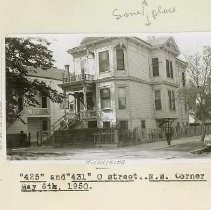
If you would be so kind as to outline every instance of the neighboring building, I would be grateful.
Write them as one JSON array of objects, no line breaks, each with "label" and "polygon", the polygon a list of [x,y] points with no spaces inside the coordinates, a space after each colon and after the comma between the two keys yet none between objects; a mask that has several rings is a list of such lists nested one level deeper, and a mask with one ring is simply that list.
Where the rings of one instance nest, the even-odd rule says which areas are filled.
[{"label": "neighboring building", "polygon": [[[48,132],[52,124],[53,124],[63,115],[64,115],[66,110],[69,110],[70,104],[68,103],[72,101],[66,101],[66,107],[62,104],[54,103],[48,98],[40,96],[35,97],[40,104],[34,107],[32,106],[26,106],[22,97],[18,98],[18,105],[17,109],[19,110],[20,114],[18,119],[13,123],[7,127],[7,134],[13,134],[22,132],[27,134],[31,133],[31,141],[36,143],[37,136],[40,132],[48,134]],[[33,69],[29,69],[28,78],[32,80],[36,79],[44,82],[49,86],[57,91],[62,92],[61,88],[58,85],[62,83],[63,77],[68,73],[64,70],[54,68],[46,70],[36,69],[36,73]]]},{"label": "neighboring building", "polygon": [[84,118],[78,128],[108,127],[117,126],[125,128],[133,129],[137,127],[152,129],[158,128],[160,124],[167,119],[173,120],[177,123],[184,124],[188,121],[188,116],[185,109],[185,104],[176,100],[176,89],[185,85],[185,70],[187,66],[185,62],[178,59],[180,52],[177,45],[172,37],[164,37],[160,38],[150,37],[147,42],[136,37],[89,37],[83,39],[79,46],[67,51],[72,55],[74,64],[73,74],[64,80],[60,86],[66,94],[71,94],[75,95],[74,106],[75,113],[81,114]]}]

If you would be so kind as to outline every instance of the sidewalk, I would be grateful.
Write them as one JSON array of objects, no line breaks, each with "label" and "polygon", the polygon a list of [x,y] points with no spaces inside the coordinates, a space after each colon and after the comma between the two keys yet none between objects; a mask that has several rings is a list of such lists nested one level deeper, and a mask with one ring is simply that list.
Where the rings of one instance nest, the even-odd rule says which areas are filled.
[{"label": "sidewalk", "polygon": [[148,143],[143,144],[124,147],[116,148],[77,148],[73,147],[55,148],[51,146],[45,146],[13,149],[8,151],[8,159],[17,159],[21,160],[25,159],[38,160],[74,160],[97,159],[135,159],[156,158],[160,159],[183,158],[203,158],[208,156],[206,155],[197,155],[189,153],[194,150],[201,148],[205,146],[200,142],[200,136],[195,136],[193,137],[189,137],[172,140],[172,145],[169,147],[165,141]]}]

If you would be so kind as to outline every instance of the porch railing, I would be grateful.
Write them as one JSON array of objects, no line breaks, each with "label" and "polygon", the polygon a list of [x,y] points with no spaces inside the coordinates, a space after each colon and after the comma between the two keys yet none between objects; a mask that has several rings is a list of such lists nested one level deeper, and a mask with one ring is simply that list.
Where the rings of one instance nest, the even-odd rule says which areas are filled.
[{"label": "porch railing", "polygon": [[63,83],[68,83],[80,81],[90,81],[94,80],[94,75],[86,74],[78,74],[80,75],[75,75],[67,77],[63,77]]},{"label": "porch railing", "polygon": [[28,114],[29,116],[38,115],[49,115],[50,114],[48,109],[46,108],[29,108],[28,110]]}]

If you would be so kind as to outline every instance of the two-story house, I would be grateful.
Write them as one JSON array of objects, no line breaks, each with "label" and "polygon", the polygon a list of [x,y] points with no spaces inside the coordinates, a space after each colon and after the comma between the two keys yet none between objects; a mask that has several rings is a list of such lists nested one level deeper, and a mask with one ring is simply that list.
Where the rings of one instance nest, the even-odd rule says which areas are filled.
[{"label": "two-story house", "polygon": [[124,128],[132,129],[138,127],[150,129],[158,128],[159,124],[166,119],[170,119],[181,124],[188,122],[188,117],[185,110],[185,103],[176,101],[176,90],[185,84],[185,71],[187,64],[178,58],[180,51],[173,37],[163,37],[159,38],[151,37],[146,41],[136,37],[89,37],[83,39],[80,45],[67,51],[73,58],[74,68],[71,76],[67,77],[60,86],[67,95],[74,95],[74,112],[80,114],[86,113],[78,128],[108,127],[117,126]]},{"label": "two-story house", "polygon": [[[52,102],[49,98],[40,95],[36,95],[36,99],[39,103],[39,105],[33,106],[27,106],[23,97],[18,97],[18,106],[17,108],[19,113],[19,117],[17,120],[7,127],[7,134],[14,134],[22,132],[26,134],[30,134],[32,143],[37,141],[37,139],[41,137],[37,135],[46,134],[48,137],[50,128],[56,121],[64,115],[66,111],[71,112],[72,108],[71,101],[65,101],[65,103],[60,104]],[[61,88],[58,85],[62,83],[62,79],[67,75],[67,71],[55,68],[52,68],[47,70],[36,69],[36,72],[33,68],[28,70],[28,79],[34,80],[36,79],[45,83],[46,85],[59,92],[62,92]]]}]

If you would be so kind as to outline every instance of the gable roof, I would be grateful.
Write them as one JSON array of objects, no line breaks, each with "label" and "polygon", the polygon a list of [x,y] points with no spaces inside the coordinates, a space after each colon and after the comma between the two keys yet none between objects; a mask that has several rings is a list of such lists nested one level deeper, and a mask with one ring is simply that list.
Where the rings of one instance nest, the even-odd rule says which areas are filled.
[{"label": "gable roof", "polygon": [[42,70],[41,68],[33,69],[35,68],[29,68],[28,71],[28,76],[35,77],[50,79],[57,80],[62,80],[63,76],[68,74],[67,73],[65,70],[61,69],[59,69],[54,67],[46,70]]},{"label": "gable roof", "polygon": [[181,54],[180,53],[180,51],[173,37],[172,36],[168,36],[156,37],[152,36],[154,37],[148,37],[148,40],[147,40],[152,46],[157,47],[162,47],[166,48],[166,49],[171,51],[177,55]]},{"label": "gable roof", "polygon": [[170,36],[165,36],[161,37],[148,37],[148,38],[147,42],[151,44],[152,45],[160,45],[164,44],[169,40]]},{"label": "gable roof", "polygon": [[95,41],[99,40],[103,38],[106,38],[104,37],[85,37],[85,39],[84,37],[80,43],[80,45],[84,45]]}]

